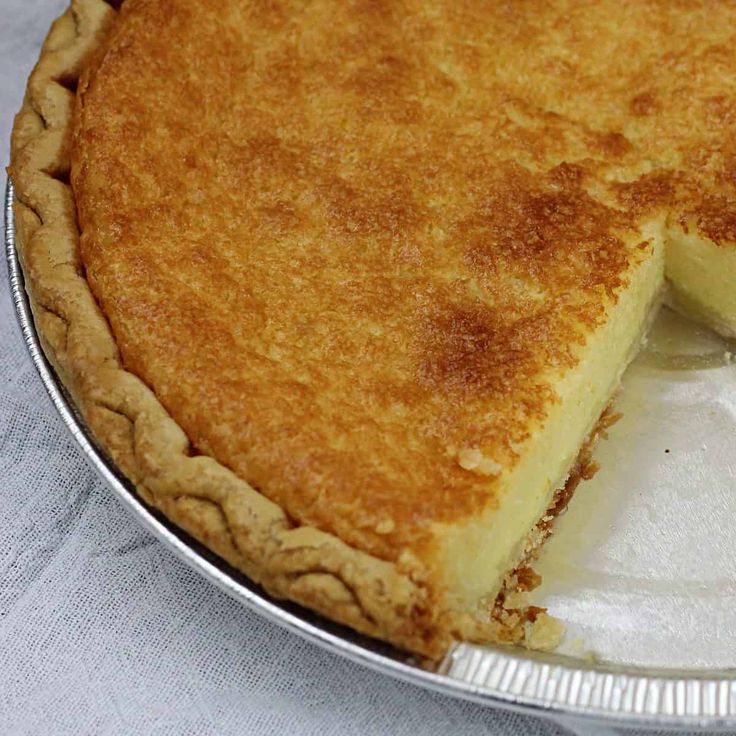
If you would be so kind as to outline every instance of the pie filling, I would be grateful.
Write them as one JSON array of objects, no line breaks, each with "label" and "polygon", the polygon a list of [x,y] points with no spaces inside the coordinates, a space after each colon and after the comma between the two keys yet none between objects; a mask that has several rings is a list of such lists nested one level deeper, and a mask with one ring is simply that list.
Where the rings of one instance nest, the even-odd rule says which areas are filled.
[{"label": "pie filling", "polygon": [[687,314],[709,325],[725,337],[736,338],[736,249],[723,247],[700,236],[696,228],[687,233],[680,227],[672,227],[667,232],[667,246],[665,250],[665,272],[670,284],[670,297],[674,306],[680,308]]}]

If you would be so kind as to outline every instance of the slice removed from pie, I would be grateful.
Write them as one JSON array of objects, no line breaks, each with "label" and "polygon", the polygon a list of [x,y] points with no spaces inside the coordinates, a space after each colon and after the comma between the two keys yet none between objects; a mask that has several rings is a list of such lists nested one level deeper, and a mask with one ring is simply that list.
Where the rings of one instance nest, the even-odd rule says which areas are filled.
[{"label": "slice removed from pie", "polygon": [[[524,637],[524,615],[493,618],[492,607],[507,574],[523,563],[542,535],[538,528],[609,403],[670,280],[677,298],[727,335],[736,329],[736,254],[729,231],[730,184],[715,173],[730,160],[726,148],[712,143],[706,166],[684,168],[710,133],[685,131],[661,145],[656,124],[631,109],[632,79],[654,61],[650,46],[636,50],[620,4],[604,2],[576,21],[628,55],[627,66],[569,38],[565,2],[508,8],[502,3],[262,3],[204,0],[181,3],[126,0],[119,12],[99,0],[80,0],[52,31],[15,127],[11,171],[16,187],[19,247],[40,331],[48,352],[98,437],[149,502],[267,588],[371,635],[435,657],[455,638],[515,642]],[[726,26],[654,1],[638,27],[642,33],[666,27],[659,54],[687,54],[677,23],[706,41]],[[634,107],[668,121],[669,107],[644,104],[641,92]]]}]

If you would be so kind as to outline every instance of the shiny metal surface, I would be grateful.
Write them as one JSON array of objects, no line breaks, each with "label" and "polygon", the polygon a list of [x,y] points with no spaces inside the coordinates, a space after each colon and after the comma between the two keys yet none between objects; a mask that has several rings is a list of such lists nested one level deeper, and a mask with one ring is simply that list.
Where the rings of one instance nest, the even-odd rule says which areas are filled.
[{"label": "shiny metal surface", "polygon": [[11,186],[8,182],[5,207],[7,260],[12,294],[24,340],[45,387],[68,429],[98,473],[137,519],[188,564],[233,597],[274,622],[331,651],[386,674],[457,697],[578,723],[581,731],[596,722],[610,726],[731,729],[736,727],[736,616],[736,523],[736,365],[731,364],[727,346],[708,334],[690,330],[676,321],[658,326],[651,346],[627,375],[621,401],[626,414],[597,453],[603,469],[594,480],[583,485],[540,560],[545,582],[534,597],[567,623],[568,633],[560,653],[546,654],[460,644],[451,651],[437,672],[426,671],[391,649],[313,615],[299,607],[273,599],[147,506],[92,439],[40,347],[15,248]]}]

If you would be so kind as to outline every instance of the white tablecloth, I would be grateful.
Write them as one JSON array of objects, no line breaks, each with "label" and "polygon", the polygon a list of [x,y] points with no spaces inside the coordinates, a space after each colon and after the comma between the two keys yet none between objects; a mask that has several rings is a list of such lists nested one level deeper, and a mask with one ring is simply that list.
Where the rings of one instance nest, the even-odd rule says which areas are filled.
[{"label": "white tablecloth", "polygon": [[[552,723],[489,709],[423,691],[361,668],[305,642],[249,612],[188,569],[137,524],[90,469],[57,416],[36,375],[16,327],[3,266],[0,281],[0,478],[0,734],[254,734],[377,735],[560,734],[564,730]],[[0,159],[7,162],[10,127],[21,100],[26,79],[51,20],[60,13],[67,0],[0,0]]]}]

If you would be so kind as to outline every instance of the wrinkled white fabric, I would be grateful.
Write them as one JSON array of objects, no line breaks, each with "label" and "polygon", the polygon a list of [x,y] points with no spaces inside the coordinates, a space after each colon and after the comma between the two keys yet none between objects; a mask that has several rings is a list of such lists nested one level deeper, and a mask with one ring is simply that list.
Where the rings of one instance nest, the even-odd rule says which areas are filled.
[{"label": "wrinkled white fabric", "polygon": [[[490,709],[424,691],[367,670],[305,642],[248,611],[195,574],[138,525],[88,466],[46,396],[17,329],[3,266],[0,276],[0,550],[0,734],[195,734],[400,735],[531,734],[551,736],[565,731],[551,722]],[[26,79],[52,18],[60,13],[67,0],[0,0],[0,157],[6,163],[12,117],[20,104]],[[597,727],[574,725],[577,733],[605,733]]]}]

